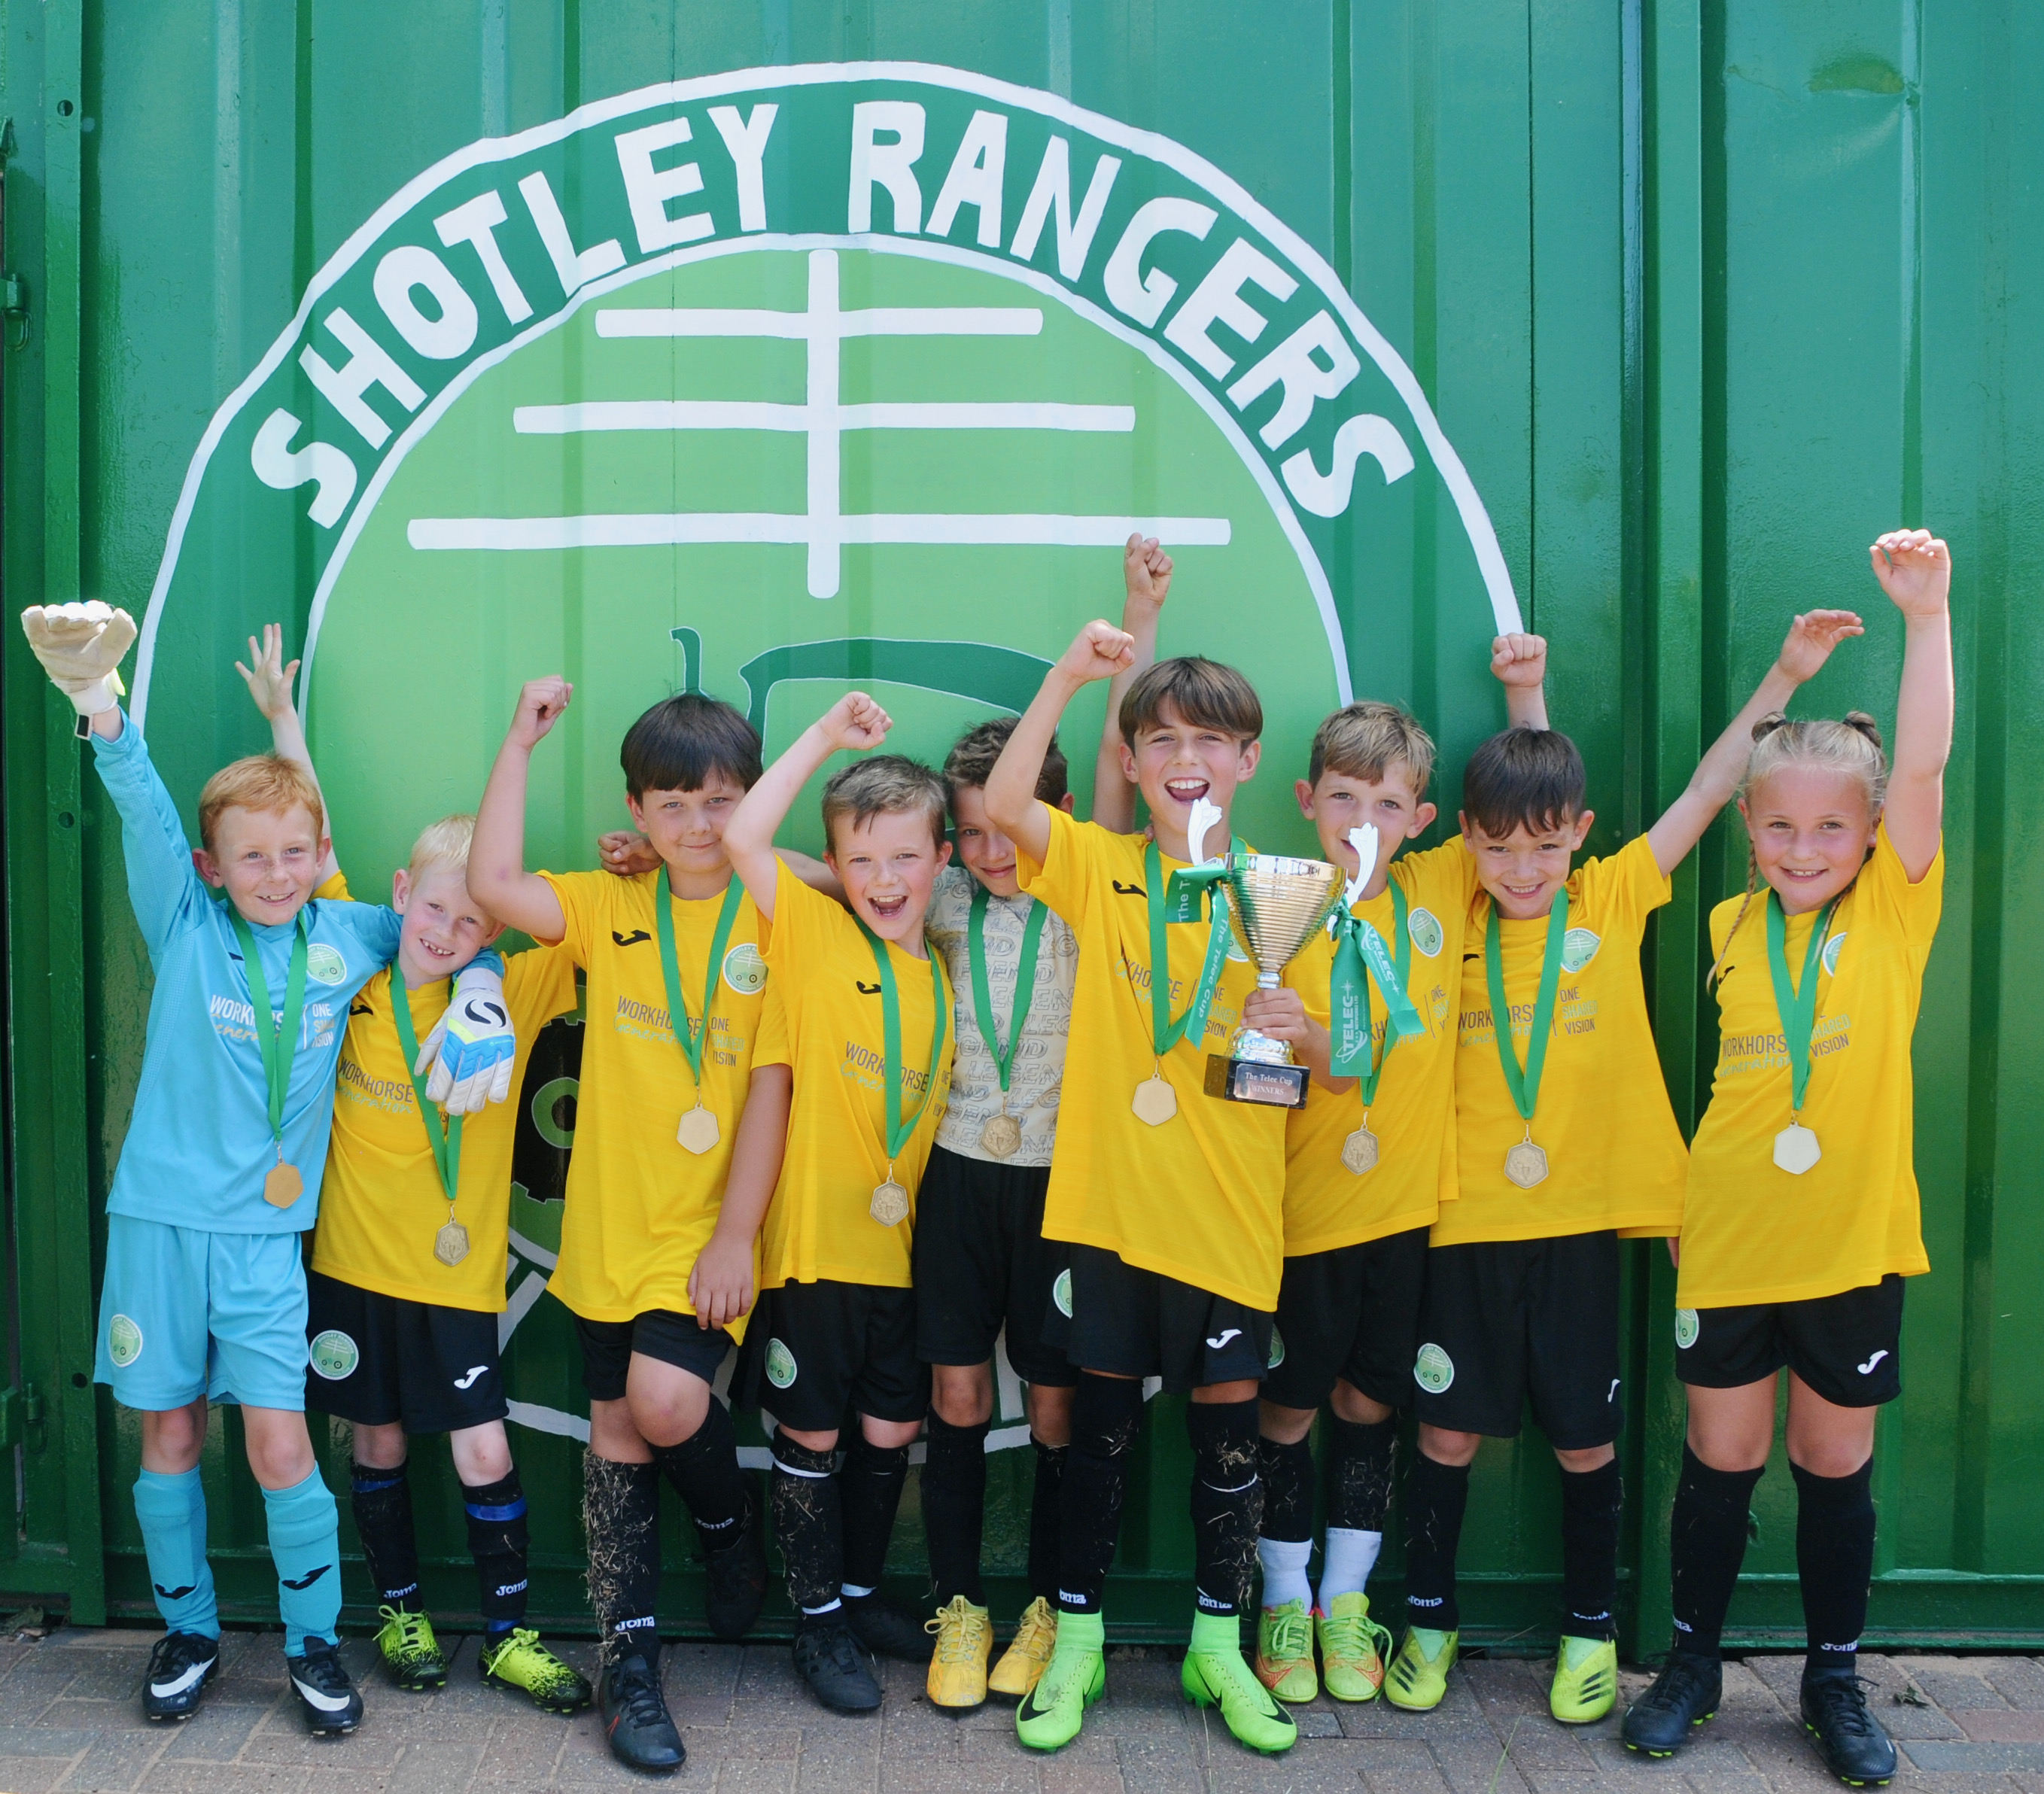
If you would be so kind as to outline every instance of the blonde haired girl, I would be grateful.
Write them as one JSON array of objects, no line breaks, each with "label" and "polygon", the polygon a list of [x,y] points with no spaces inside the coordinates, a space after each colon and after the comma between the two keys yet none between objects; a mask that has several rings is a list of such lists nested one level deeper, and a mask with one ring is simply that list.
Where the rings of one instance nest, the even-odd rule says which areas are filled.
[{"label": "blonde haired girl", "polygon": [[1654,1755],[1670,1755],[1714,1710],[1720,1693],[1719,1635],[1743,1554],[1749,1503],[1772,1446],[1778,1373],[1788,1372],[1787,1450],[1798,1494],[1797,1559],[1808,1635],[1800,1711],[1828,1767],[1854,1784],[1886,1781],[1896,1766],[1893,1746],[1868,1710],[1854,1671],[1871,1578],[1875,1522],[1869,1477],[1877,1408],[1898,1395],[1903,1278],[1927,1271],[1913,1165],[1911,1041],[1942,897],[1942,801],[1954,709],[1947,545],[1922,530],[1884,534],[1870,550],[1873,574],[1904,619],[1905,647],[1892,766],[1872,718],[1855,712],[1840,722],[1763,720],[1738,803],[1752,843],[1746,894],[1718,905],[1710,918],[1722,1035],[1711,1102],[1694,1137],[1678,1255],[1677,1373],[1688,1388],[1689,1431],[1673,1518],[1673,1650],[1659,1679],[1627,1715],[1625,1743]]}]

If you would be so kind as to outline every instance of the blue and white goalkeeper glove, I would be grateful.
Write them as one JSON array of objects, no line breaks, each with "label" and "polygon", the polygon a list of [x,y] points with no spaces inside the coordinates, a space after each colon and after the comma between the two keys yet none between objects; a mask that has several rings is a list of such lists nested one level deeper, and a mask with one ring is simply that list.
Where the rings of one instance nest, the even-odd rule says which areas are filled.
[{"label": "blue and white goalkeeper glove", "polygon": [[457,975],[450,1005],[421,1048],[415,1072],[428,1074],[427,1097],[452,1116],[478,1112],[488,1104],[505,1102],[510,1095],[517,1045],[499,973],[493,964],[474,962]]}]

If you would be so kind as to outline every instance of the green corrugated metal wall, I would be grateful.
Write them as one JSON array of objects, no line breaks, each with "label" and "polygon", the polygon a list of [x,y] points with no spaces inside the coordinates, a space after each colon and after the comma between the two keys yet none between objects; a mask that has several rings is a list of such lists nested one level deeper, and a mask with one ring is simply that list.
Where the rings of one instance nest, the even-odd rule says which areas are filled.
[{"label": "green corrugated metal wall", "polygon": [[[1239,9],[1201,0],[616,6],[528,0],[5,0],[5,271],[26,283],[25,347],[1,355],[6,605],[96,595],[142,609],[189,461],[209,417],[287,323],[313,274],[379,205],[441,156],[650,83],[760,65],[891,59],[942,64],[1051,92],[1203,155],[1320,252],[1416,375],[1489,510],[1521,606],[1554,644],[1552,711],[1585,748],[1602,849],[1642,826],[1769,661],[1789,611],[1830,603],[1866,609],[1870,634],[1808,696],[1812,708],[1891,710],[1900,637],[1865,574],[1862,547],[1881,527],[1927,521],[1952,540],[1961,705],[1949,789],[1948,900],[1917,1042],[1919,1168],[1934,1273],[1911,1289],[1905,1398],[1882,1419],[1876,1637],[1930,1641],[2044,1635],[2044,1179],[2023,1143],[2041,1091],[2023,993],[2039,970],[2044,804],[2023,777],[2044,741],[2044,663],[2018,620],[2041,568],[2044,121],[2044,18],[2013,0],[1742,0],[1555,6],[1546,0],[1407,0]],[[31,659],[4,629],[10,1354],[4,1437],[21,1452],[18,1521],[0,1538],[0,1590],[67,1599],[79,1619],[144,1611],[148,1595],[128,1500],[136,1438],[89,1381],[100,1208],[138,1066],[148,972],[121,889],[117,829]],[[1397,532],[1335,529],[1331,567],[1358,692],[1404,698],[1442,736],[1450,801],[1461,755],[1495,722],[1472,685],[1449,565],[1465,552],[1452,508],[1422,478]],[[1631,1258],[1627,1616],[1645,1650],[1666,1635],[1665,1522],[1680,1431],[1666,1262],[1642,1246]],[[1550,1631],[1558,1566],[1551,1458],[1533,1438],[1481,1458],[1464,1558],[1475,1630],[1500,1641]],[[1700,998],[1700,916],[1743,868],[1721,828],[1661,919],[1650,971],[1667,1078],[1686,1120],[1708,1086],[1712,1019]],[[1183,1605],[1182,1435],[1163,1425],[1132,1501],[1116,1614],[1167,1623]],[[207,1473],[224,1596],[252,1615],[269,1599],[259,1504],[232,1427],[217,1427]],[[518,1431],[540,1546],[540,1605],[576,1613],[575,1448]],[[1797,1632],[1788,1481],[1777,1462],[1732,1625],[1752,1638]],[[248,563],[216,549],[217,636],[230,640],[251,605],[305,617],[311,562]],[[232,679],[175,697],[214,763],[253,744]],[[1020,1453],[997,1476],[996,1549],[1014,1571]],[[467,1604],[452,1508],[435,1520],[446,1605]],[[671,1613],[686,1612],[687,1557],[675,1530]],[[920,1544],[910,1516],[894,1566],[912,1581]]]}]

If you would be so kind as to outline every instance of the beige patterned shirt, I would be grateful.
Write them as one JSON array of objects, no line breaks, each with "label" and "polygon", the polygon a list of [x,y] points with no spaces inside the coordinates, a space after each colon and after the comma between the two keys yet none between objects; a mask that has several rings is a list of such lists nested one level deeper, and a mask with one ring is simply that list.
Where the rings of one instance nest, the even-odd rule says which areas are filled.
[{"label": "beige patterned shirt", "polygon": [[[955,1054],[949,1105],[937,1131],[936,1143],[955,1154],[992,1162],[1047,1168],[1051,1159],[1078,961],[1078,944],[1070,928],[1055,913],[1047,914],[1040,939],[1031,1005],[1012,1065],[1005,1109],[1021,1126],[1021,1145],[1009,1159],[998,1160],[980,1145],[981,1128],[1003,1108],[997,1067],[982,1034],[974,1009],[967,933],[974,879],[962,866],[953,866],[940,873],[925,920],[927,938],[945,958],[955,992]],[[984,918],[986,966],[996,1038],[1006,1045],[1024,931],[1035,901],[1024,894],[1009,897],[989,895]]]}]

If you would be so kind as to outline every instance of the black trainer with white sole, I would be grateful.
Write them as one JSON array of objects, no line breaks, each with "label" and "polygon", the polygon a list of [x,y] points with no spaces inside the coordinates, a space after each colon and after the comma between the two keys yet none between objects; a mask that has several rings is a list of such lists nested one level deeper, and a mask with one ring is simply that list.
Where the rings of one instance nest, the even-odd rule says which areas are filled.
[{"label": "black trainer with white sole", "polygon": [[874,1711],[882,1704],[882,1692],[870,1667],[868,1653],[838,1609],[821,1615],[803,1616],[792,1645],[796,1672],[824,1707],[833,1711],[851,1714]]},{"label": "black trainer with white sole", "polygon": [[626,1766],[644,1771],[667,1773],[681,1767],[686,1758],[685,1746],[666,1707],[655,1662],[635,1654],[621,1658],[602,1671],[598,1680],[597,1704],[613,1756]]},{"label": "black trainer with white sole", "polygon": [[336,1646],[317,1636],[308,1636],[303,1655],[285,1657],[286,1668],[309,1730],[316,1734],[345,1733],[355,1730],[364,1713],[363,1700],[339,1656]]},{"label": "black trainer with white sole", "polygon": [[927,1615],[912,1612],[878,1591],[863,1596],[843,1596],[840,1602],[844,1620],[856,1638],[871,1653],[911,1662],[929,1663],[934,1653],[935,1641],[926,1628]]},{"label": "black trainer with white sole", "polygon": [[159,1639],[152,1649],[145,1679],[142,1704],[145,1718],[152,1722],[183,1720],[197,1710],[205,1687],[219,1671],[219,1650],[217,1639],[175,1631]]}]

